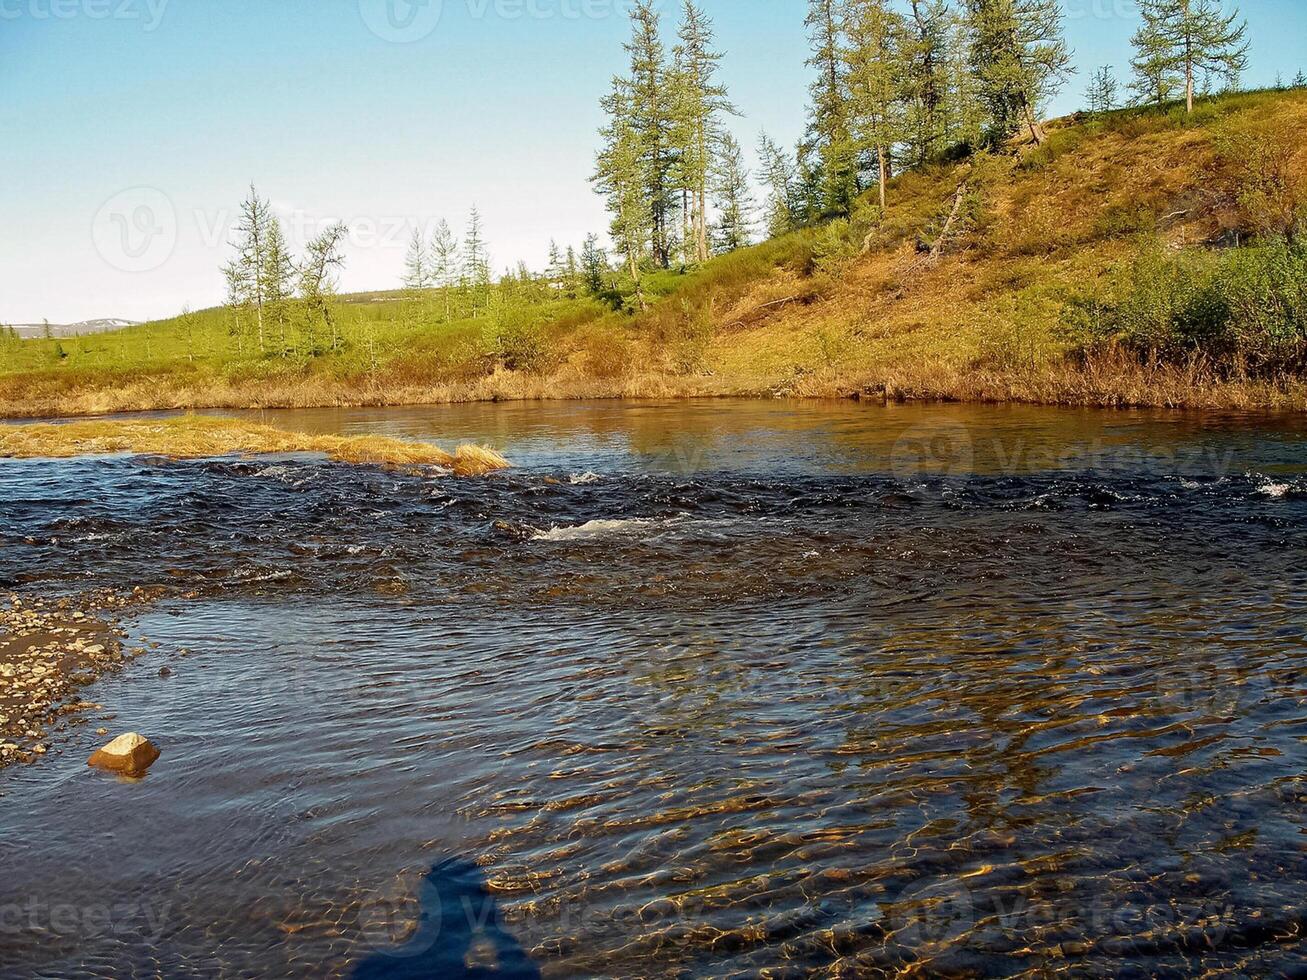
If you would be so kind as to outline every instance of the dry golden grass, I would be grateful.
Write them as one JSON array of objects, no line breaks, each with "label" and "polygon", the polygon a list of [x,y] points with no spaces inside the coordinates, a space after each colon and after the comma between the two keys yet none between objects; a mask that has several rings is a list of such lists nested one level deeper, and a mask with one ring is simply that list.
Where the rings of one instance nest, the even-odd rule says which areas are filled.
[{"label": "dry golden grass", "polygon": [[[419,360],[354,378],[327,374],[232,379],[173,373],[61,383],[56,372],[0,376],[0,416],[49,417],[166,409],[415,405],[490,400],[778,395],[824,397],[883,391],[894,397],[1001,400],[1092,405],[1307,408],[1307,390],[1301,382],[1231,381],[1201,366],[1149,367],[1123,356],[1077,365],[1055,329],[1068,300],[1100,287],[1145,247],[1205,248],[1228,226],[1215,179],[1221,134],[1234,125],[1294,133],[1307,130],[1307,92],[1238,95],[1200,108],[1198,120],[1141,111],[1088,122],[1072,118],[1052,122],[1047,144],[901,174],[889,187],[889,211],[872,231],[866,253],[815,270],[807,260],[821,231],[800,233],[718,259],[633,320],[614,318],[569,331],[562,322],[547,331],[555,358],[539,373],[488,370],[482,361],[465,375],[437,372]],[[917,246],[941,220],[963,181],[977,197],[976,213],[936,262],[925,261]],[[1307,148],[1298,149],[1293,166],[1307,183]]]},{"label": "dry golden grass", "polygon": [[99,420],[68,423],[0,426],[0,458],[64,458],[83,455],[126,454],[158,455],[179,459],[207,458],[234,455],[248,456],[287,453],[319,453],[338,461],[362,464],[408,465],[437,465],[453,469],[458,475],[478,475],[507,467],[509,462],[489,448],[463,444],[452,455],[433,445],[379,436],[342,437],[294,433],[232,419],[192,416],[150,420]]}]

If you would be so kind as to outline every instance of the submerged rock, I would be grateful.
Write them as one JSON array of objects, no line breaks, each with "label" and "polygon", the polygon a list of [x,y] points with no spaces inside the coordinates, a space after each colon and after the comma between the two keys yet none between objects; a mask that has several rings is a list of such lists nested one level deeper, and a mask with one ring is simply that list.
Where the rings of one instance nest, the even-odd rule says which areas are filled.
[{"label": "submerged rock", "polygon": [[160,756],[160,752],[149,740],[137,733],[129,733],[117,737],[109,743],[92,754],[88,760],[88,765],[94,767],[130,776],[142,776]]}]

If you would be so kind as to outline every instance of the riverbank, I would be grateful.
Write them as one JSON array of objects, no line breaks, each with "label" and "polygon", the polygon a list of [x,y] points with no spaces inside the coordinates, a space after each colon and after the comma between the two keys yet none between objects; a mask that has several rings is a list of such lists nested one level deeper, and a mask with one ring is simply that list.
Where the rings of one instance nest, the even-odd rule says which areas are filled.
[{"label": "riverbank", "polygon": [[500,454],[482,446],[462,445],[452,454],[430,444],[377,436],[328,436],[289,432],[240,420],[188,415],[168,419],[87,421],[59,424],[31,424],[0,427],[0,458],[65,458],[83,455],[129,454],[163,456],[178,459],[199,459],[233,455],[263,455],[293,453],[318,453],[338,462],[392,465],[431,465],[445,467],[462,476],[479,475],[509,466]]},{"label": "riverbank", "polygon": [[1300,226],[1307,211],[1307,151],[1294,136],[1307,126],[1307,92],[1249,92],[1204,101],[1195,112],[1132,110],[1051,121],[1046,142],[932,164],[894,177],[885,210],[867,196],[846,216],[790,231],[694,267],[645,270],[639,283],[611,268],[599,290],[547,274],[521,273],[476,292],[461,287],[350,294],[333,298],[335,336],[300,335],[293,315],[275,331],[252,331],[249,310],[216,308],[88,337],[22,341],[0,334],[0,417],[65,417],[154,410],[389,406],[511,400],[732,396],[841,397],[1211,409],[1307,409],[1307,247]]},{"label": "riverbank", "polygon": [[569,375],[547,377],[503,371],[471,383],[426,385],[313,378],[262,383],[215,382],[189,386],[171,384],[166,379],[87,391],[75,391],[18,401],[0,400],[0,419],[86,418],[132,412],[366,407],[370,408],[460,404],[480,402],[732,398],[850,399],[866,401],[1004,403],[1075,407],[1230,410],[1307,411],[1307,382],[1293,378],[1231,380],[1217,377],[1209,364],[1196,361],[1192,365],[1142,364],[1125,357],[1103,357],[1078,366],[1067,361],[1021,371],[1005,371],[918,360],[855,372],[818,369],[735,379],[708,373],[686,376],[648,372],[617,379],[600,379]]},{"label": "riverbank", "polygon": [[103,709],[100,705],[79,699],[78,692],[107,672],[119,669],[134,657],[145,652],[144,646],[128,651],[123,642],[127,635],[112,612],[127,606],[130,600],[109,595],[75,602],[64,600],[57,602],[10,595],[7,606],[0,606],[0,769],[16,763],[32,763],[53,750],[51,736],[72,724],[86,723],[89,712]]}]

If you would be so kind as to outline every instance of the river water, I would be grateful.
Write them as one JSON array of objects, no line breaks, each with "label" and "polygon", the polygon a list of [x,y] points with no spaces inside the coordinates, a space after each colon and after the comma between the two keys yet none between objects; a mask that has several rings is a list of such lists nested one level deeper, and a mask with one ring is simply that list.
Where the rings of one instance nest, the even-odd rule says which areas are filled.
[{"label": "river water", "polygon": [[44,595],[144,586],[161,596],[127,621],[160,648],[88,689],[115,716],[110,730],[146,732],[164,752],[149,776],[133,783],[87,770],[96,721],[74,730],[43,763],[0,772],[0,974],[78,976],[744,976],[1264,974],[1307,971],[1307,420],[1005,407],[718,401],[669,404],[577,403],[261,413],[269,422],[304,429],[494,443],[517,467],[482,479],[339,465],[313,459],[0,461],[0,587]]}]

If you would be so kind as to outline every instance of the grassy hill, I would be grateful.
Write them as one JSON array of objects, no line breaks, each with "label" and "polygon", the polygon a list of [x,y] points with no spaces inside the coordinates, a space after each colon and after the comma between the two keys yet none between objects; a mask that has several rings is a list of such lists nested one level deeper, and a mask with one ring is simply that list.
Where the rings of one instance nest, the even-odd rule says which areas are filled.
[{"label": "grassy hill", "polygon": [[700,269],[647,275],[648,309],[562,294],[552,283],[517,283],[495,289],[474,312],[453,308],[441,291],[361,293],[336,299],[337,338],[306,344],[273,335],[262,352],[222,309],[64,341],[0,339],[0,415],[82,414],[153,408],[394,404],[497,398],[660,396],[747,394],[1016,400],[1076,404],[1307,408],[1307,249],[1295,238],[1307,201],[1307,91],[1244,93],[1203,103],[1195,114],[1134,110],[1052,122],[1047,143],[935,165],[894,178],[884,215],[867,199],[851,215],[715,259]]}]

